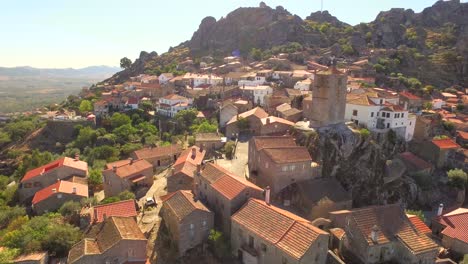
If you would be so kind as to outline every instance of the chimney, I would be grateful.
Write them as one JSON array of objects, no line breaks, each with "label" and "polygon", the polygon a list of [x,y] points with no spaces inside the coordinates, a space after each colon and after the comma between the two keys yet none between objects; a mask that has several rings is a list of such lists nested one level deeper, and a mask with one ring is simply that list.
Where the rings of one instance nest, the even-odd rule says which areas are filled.
[{"label": "chimney", "polygon": [[118,166],[114,165],[112,167],[113,172],[116,172],[117,171],[117,167]]},{"label": "chimney", "polygon": [[134,159],[133,158],[129,158],[129,164],[132,165],[134,161]]},{"label": "chimney", "polygon": [[199,174],[200,176],[201,170],[201,164],[197,164],[196,171],[198,176]]},{"label": "chimney", "polygon": [[266,124],[270,124],[270,117],[267,117],[266,120]]},{"label": "chimney", "polygon": [[267,186],[264,191],[265,195],[265,203],[268,205],[270,205],[270,188],[271,187]]},{"label": "chimney", "polygon": [[79,154],[75,154],[75,161],[79,161],[80,159],[80,155]]},{"label": "chimney", "polygon": [[437,216],[441,216],[442,215],[444,206],[443,203],[441,203],[438,208],[437,215]]},{"label": "chimney", "polygon": [[375,224],[372,228],[370,236],[371,236],[371,240],[375,243],[377,243],[378,239],[378,232],[379,230],[377,226]]},{"label": "chimney", "polygon": [[196,149],[194,146],[192,149],[192,159],[195,159],[196,155]]},{"label": "chimney", "polygon": [[171,167],[171,176],[174,176],[175,172],[175,168],[173,167]]},{"label": "chimney", "polygon": [[76,187],[72,187],[72,194],[76,194],[77,192],[77,188]]}]

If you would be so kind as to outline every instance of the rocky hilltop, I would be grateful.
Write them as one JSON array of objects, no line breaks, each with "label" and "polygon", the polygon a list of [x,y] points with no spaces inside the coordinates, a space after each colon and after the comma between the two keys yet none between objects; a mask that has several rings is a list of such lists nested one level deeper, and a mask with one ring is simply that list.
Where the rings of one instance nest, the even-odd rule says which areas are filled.
[{"label": "rocky hilltop", "polygon": [[[418,78],[422,83],[444,88],[454,85],[468,86],[468,18],[468,3],[462,3],[458,0],[440,1],[418,13],[408,10],[395,8],[378,14],[374,21],[351,26],[338,20],[327,11],[312,13],[304,19],[289,12],[282,6],[270,7],[262,2],[258,7],[245,7],[236,9],[225,17],[218,20],[210,16],[203,19],[199,27],[190,40],[183,43],[159,57],[154,53],[143,52],[131,68],[117,74],[109,81],[118,82],[126,80],[129,76],[147,72],[166,63],[179,63],[188,55],[195,61],[206,55],[218,58],[229,55],[234,51],[239,51],[242,57],[248,58],[253,48],[267,51],[275,47],[292,43],[299,44],[305,57],[312,55],[325,56],[335,55],[345,61],[355,61],[363,57],[368,58],[374,65],[379,64],[377,72],[384,77],[401,73],[405,76]],[[385,83],[385,78],[378,78],[381,83]]]}]

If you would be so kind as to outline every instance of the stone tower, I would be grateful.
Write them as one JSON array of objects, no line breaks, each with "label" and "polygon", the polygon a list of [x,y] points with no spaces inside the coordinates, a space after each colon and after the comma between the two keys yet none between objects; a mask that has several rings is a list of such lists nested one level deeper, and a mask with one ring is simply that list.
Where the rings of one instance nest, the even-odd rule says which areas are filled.
[{"label": "stone tower", "polygon": [[310,117],[310,127],[320,127],[344,122],[347,88],[347,74],[340,71],[334,66],[331,66],[327,71],[323,71],[316,73],[312,89],[312,102],[309,115]]}]

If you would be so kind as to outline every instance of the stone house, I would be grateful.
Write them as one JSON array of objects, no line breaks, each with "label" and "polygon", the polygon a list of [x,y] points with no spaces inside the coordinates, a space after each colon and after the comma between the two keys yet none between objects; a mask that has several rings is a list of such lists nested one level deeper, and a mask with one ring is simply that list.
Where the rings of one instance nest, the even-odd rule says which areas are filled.
[{"label": "stone house", "polygon": [[459,130],[457,133],[456,142],[465,148],[468,148],[468,132],[466,132]]},{"label": "stone house", "polygon": [[171,73],[163,73],[159,75],[158,79],[160,84],[164,84],[168,82],[173,78],[174,78],[174,75]]},{"label": "stone house", "polygon": [[423,107],[423,99],[409,92],[404,91],[406,92],[400,92],[399,95],[399,105],[404,108],[411,112],[419,112]]},{"label": "stone house", "polygon": [[256,133],[256,135],[266,136],[267,135],[282,135],[286,134],[291,127],[292,126],[294,126],[294,123],[288,120],[278,117],[273,116],[270,116],[260,119],[260,130],[259,128],[260,133]]},{"label": "stone house", "polygon": [[297,183],[317,177],[318,173],[318,166],[314,163],[306,147],[297,146],[293,138],[289,136],[265,136],[263,137],[254,137],[249,141],[248,162],[248,166],[250,173],[250,178],[258,185],[262,187],[271,186],[272,195],[276,195],[292,184]]},{"label": "stone house", "polygon": [[19,256],[13,260],[13,263],[18,264],[48,264],[49,262],[49,257],[48,252],[34,252],[27,254],[23,254]]},{"label": "stone house", "polygon": [[430,175],[433,171],[434,167],[429,163],[410,152],[403,152],[405,153],[400,153],[398,158],[405,164],[407,170],[410,174],[421,173],[428,175]]},{"label": "stone house", "polygon": [[193,103],[193,99],[184,97],[176,94],[171,94],[164,97],[159,98],[159,102],[156,110],[160,114],[167,117],[174,117],[178,112],[182,110],[186,110],[192,107]]},{"label": "stone house", "polygon": [[259,187],[245,179],[244,177],[236,175],[216,164],[210,163],[205,164],[200,173],[197,173],[195,177],[195,182],[194,191],[197,197],[215,213],[215,226],[222,230],[226,236],[230,236],[231,220],[231,215],[243,206],[250,197],[260,199],[263,197],[263,190]]},{"label": "stone house", "polygon": [[162,197],[163,203],[161,210],[161,215],[168,230],[173,243],[177,245],[178,252],[179,256],[183,256],[186,251],[199,245],[207,241],[210,231],[213,227],[214,218],[214,214],[198,200],[194,196],[191,191],[183,190],[178,191]]},{"label": "stone house", "polygon": [[240,131],[239,127],[238,126],[238,120],[243,118],[246,119],[249,125],[248,130],[252,132],[253,134],[258,133],[259,133],[259,121],[260,119],[268,117],[268,115],[262,108],[258,107],[256,107],[256,108],[232,117],[226,124],[226,130],[225,135],[230,138],[237,136]]},{"label": "stone house", "polygon": [[429,161],[437,167],[435,168],[442,168],[447,166],[448,156],[453,152],[457,151],[460,147],[456,142],[451,139],[434,139],[428,142],[423,142],[421,146],[421,150],[419,153],[424,159]]},{"label": "stone house", "polygon": [[105,195],[107,197],[115,196],[124,191],[127,190],[134,192],[138,198],[153,184],[153,166],[147,160],[134,160],[131,158],[127,160],[123,160],[107,164],[106,169],[102,171],[103,177],[103,183]]},{"label": "stone house", "polygon": [[168,146],[154,147],[140,149],[135,151],[130,154],[130,157],[136,160],[144,159],[153,165],[154,169],[163,168],[168,166],[175,162],[180,155],[182,151],[181,147],[177,144],[173,144]]},{"label": "stone house", "polygon": [[20,201],[22,202],[34,196],[36,192],[57,182],[57,180],[67,180],[75,176],[86,178],[88,175],[88,163],[79,160],[79,156],[78,156],[73,159],[73,158],[64,157],[37,168],[28,171],[21,180],[18,190]]},{"label": "stone house", "polygon": [[439,246],[429,238],[426,234],[421,232],[408,218],[400,204],[390,204],[392,205],[375,206],[346,210],[335,211],[330,213],[331,226],[339,228],[343,230],[344,234],[340,242],[341,254],[350,254],[357,258],[363,263],[380,263],[392,261],[399,263],[434,263],[439,251]]},{"label": "stone house", "polygon": [[208,155],[212,155],[223,147],[225,142],[222,140],[221,136],[217,133],[199,133],[195,134],[195,145],[201,149],[202,149],[206,150],[207,154]]},{"label": "stone house", "polygon": [[223,128],[224,127],[226,126],[229,121],[233,118],[238,115],[238,109],[235,105],[231,103],[226,103],[228,104],[224,104],[220,109],[220,121],[219,126]]},{"label": "stone house", "polygon": [[267,264],[273,264],[326,263],[329,237],[328,233],[314,226],[307,220],[270,204],[266,197],[266,201],[250,198],[244,206],[232,216],[231,237],[231,244],[232,254],[236,255],[240,261],[244,263]]},{"label": "stone house", "polygon": [[133,218],[125,217],[109,217],[102,223],[93,227],[86,237],[72,247],[69,252],[68,256],[67,263],[72,264],[105,263],[145,263],[147,259],[146,254],[147,244],[147,240],[142,232]]},{"label": "stone house", "polygon": [[32,207],[36,214],[40,215],[44,213],[51,212],[55,211],[61,207],[65,202],[70,201],[80,202],[84,198],[88,198],[88,186],[83,184],[66,181],[58,180],[56,183],[44,188],[37,192],[35,194],[32,201]]},{"label": "stone house", "polygon": [[201,164],[206,154],[206,150],[200,148],[196,146],[192,146],[191,148],[185,149],[172,167],[170,173],[167,177],[167,188],[168,192],[174,192],[180,190],[192,190],[194,182],[194,174]]},{"label": "stone house", "polygon": [[433,234],[442,239],[442,245],[450,250],[462,255],[468,254],[468,208],[460,208],[444,214],[442,214],[441,209],[439,212],[440,214],[432,220],[431,224],[432,232]]},{"label": "stone house", "polygon": [[118,217],[130,217],[136,220],[137,214],[137,210],[135,200],[131,199],[112,203],[93,206],[86,206],[81,209],[80,216],[80,226],[83,228],[92,225],[102,223],[106,218],[115,216]]},{"label": "stone house", "polygon": [[279,117],[280,117],[291,122],[295,123],[301,120],[302,120],[302,115],[303,111],[300,110],[295,108],[292,108],[282,111],[279,112]]},{"label": "stone house", "polygon": [[293,193],[293,195],[291,203],[297,208],[301,209],[307,219],[312,220],[319,218],[328,218],[330,212],[338,210],[352,209],[352,198],[350,193],[346,191],[336,179],[332,178],[320,178],[311,180],[304,181],[295,185],[296,189]]}]

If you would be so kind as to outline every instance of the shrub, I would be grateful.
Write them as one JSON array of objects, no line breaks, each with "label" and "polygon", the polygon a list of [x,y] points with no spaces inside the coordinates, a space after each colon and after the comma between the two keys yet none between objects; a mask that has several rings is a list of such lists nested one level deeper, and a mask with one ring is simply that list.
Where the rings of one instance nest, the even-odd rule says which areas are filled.
[{"label": "shrub", "polygon": [[230,248],[229,241],[225,239],[225,238],[222,232],[212,229],[208,238],[209,243],[215,255],[219,258],[224,258],[230,256]]},{"label": "shrub", "polygon": [[66,217],[70,217],[74,215],[78,214],[81,209],[81,204],[77,202],[73,201],[67,201],[60,207],[58,211],[62,216]]},{"label": "shrub", "polygon": [[418,217],[424,222],[425,220],[424,214],[423,214],[422,210],[414,210],[408,209],[407,211],[406,209],[406,214],[416,215]]},{"label": "shrub", "polygon": [[447,173],[449,180],[449,185],[455,187],[459,189],[464,189],[466,186],[468,182],[468,177],[467,173],[460,169],[453,169],[447,172]]},{"label": "shrub", "polygon": [[227,159],[232,159],[234,155],[235,147],[235,143],[234,141],[230,141],[225,144],[224,149],[223,149]]},{"label": "shrub", "polygon": [[363,128],[359,130],[359,132],[361,136],[361,137],[366,138],[368,138],[370,135],[370,131],[368,129],[364,128]]}]

